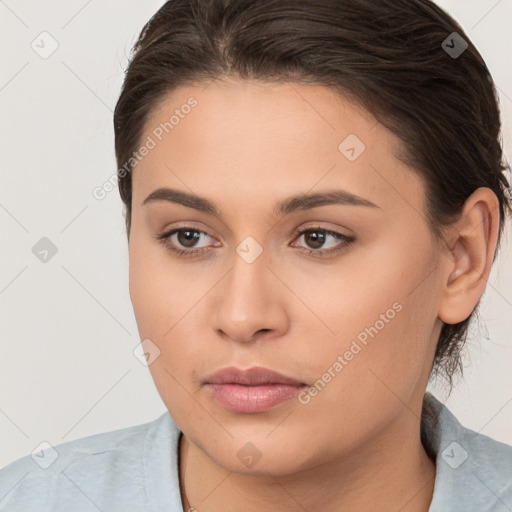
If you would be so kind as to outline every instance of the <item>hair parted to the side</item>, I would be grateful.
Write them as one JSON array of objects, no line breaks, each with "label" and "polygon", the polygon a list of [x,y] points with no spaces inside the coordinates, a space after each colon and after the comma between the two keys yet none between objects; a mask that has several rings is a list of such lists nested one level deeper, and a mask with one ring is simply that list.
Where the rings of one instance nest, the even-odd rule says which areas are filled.
[{"label": "hair parted to the side", "polygon": [[[403,154],[399,156],[425,180],[428,202],[427,218],[435,240],[442,242],[442,229],[457,219],[467,198],[479,187],[491,188],[499,200],[500,225],[497,251],[500,243],[506,213],[512,212],[505,190],[510,186],[505,176],[500,133],[501,125],[497,93],[491,76],[481,56],[461,27],[445,12],[429,0],[278,0],[170,0],[143,27],[134,48],[114,115],[115,144],[120,195],[125,206],[126,231],[129,239],[131,223],[132,166],[122,173],[139,147],[148,116],[169,93],[181,86],[194,85],[227,78],[323,85],[357,101],[403,141]],[[457,324],[444,324],[438,342],[431,376],[444,376],[452,389],[454,375],[462,372],[461,351],[465,343],[471,318],[477,313],[478,304],[471,316]],[[457,59],[450,56],[442,47],[443,40],[456,31],[469,45]]]}]

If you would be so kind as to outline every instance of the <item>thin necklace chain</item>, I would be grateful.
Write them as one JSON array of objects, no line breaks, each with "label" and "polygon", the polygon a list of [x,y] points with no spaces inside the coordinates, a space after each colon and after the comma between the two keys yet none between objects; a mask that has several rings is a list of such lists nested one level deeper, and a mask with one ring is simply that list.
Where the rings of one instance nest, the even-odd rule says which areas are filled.
[{"label": "thin necklace chain", "polygon": [[[188,450],[189,446],[186,437],[181,434],[183,441],[186,446],[186,449],[181,458],[183,463],[182,466],[182,471],[179,470],[180,473],[182,473],[183,477],[180,481],[182,489],[183,499],[185,507],[185,512],[187,512],[192,509],[193,510],[186,494],[185,483],[186,461],[188,457]],[[179,447],[182,444],[180,439]],[[180,452],[181,454],[181,449]]]}]

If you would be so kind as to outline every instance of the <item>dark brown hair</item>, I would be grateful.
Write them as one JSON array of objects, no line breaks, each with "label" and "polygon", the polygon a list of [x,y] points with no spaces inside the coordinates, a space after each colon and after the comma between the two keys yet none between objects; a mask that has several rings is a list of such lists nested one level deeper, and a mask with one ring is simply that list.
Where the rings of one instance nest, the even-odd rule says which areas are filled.
[{"label": "dark brown hair", "polygon": [[[505,177],[500,138],[500,117],[495,86],[484,61],[461,27],[439,7],[427,0],[200,0],[173,0],[165,3],[143,28],[135,45],[114,115],[115,143],[120,194],[125,206],[125,219],[128,238],[130,233],[132,184],[130,159],[139,146],[147,117],[168,94],[179,87],[228,78],[283,81],[326,86],[357,101],[403,141],[403,161],[424,179],[429,207],[425,214],[436,240],[442,240],[442,228],[456,220],[467,198],[479,187],[489,187],[499,199],[500,224],[498,248],[506,212],[512,210],[504,190],[510,185]],[[431,374],[445,376],[452,388],[454,375],[462,371],[461,350],[465,343],[470,320],[477,311],[478,304],[471,316],[458,324],[443,324]],[[448,52],[450,48],[461,50],[467,45],[460,55]]]}]

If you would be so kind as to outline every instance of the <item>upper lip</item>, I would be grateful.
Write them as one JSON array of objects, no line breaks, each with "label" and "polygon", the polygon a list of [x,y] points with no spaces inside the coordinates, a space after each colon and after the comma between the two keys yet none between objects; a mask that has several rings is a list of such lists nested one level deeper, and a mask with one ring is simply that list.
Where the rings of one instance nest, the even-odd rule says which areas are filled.
[{"label": "upper lip", "polygon": [[210,375],[205,379],[205,383],[210,384],[236,384],[254,386],[258,385],[281,384],[285,384],[299,386],[304,385],[304,383],[275,371],[262,367],[253,367],[245,370],[234,367],[227,367],[219,370]]}]

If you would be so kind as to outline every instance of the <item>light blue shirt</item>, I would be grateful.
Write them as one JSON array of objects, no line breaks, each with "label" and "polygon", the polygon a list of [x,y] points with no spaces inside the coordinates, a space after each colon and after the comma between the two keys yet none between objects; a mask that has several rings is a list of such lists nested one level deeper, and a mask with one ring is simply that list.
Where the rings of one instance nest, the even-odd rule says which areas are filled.
[{"label": "light blue shirt", "polygon": [[[178,473],[178,451],[180,432],[167,411],[153,422],[94,435],[60,444],[18,459],[0,470],[0,511],[4,512],[144,512],[182,512]],[[440,412],[438,423],[426,427],[427,443],[432,444],[436,458],[436,478],[433,498],[429,512],[512,512],[512,447],[463,427],[446,407],[428,393],[425,398]]]}]

